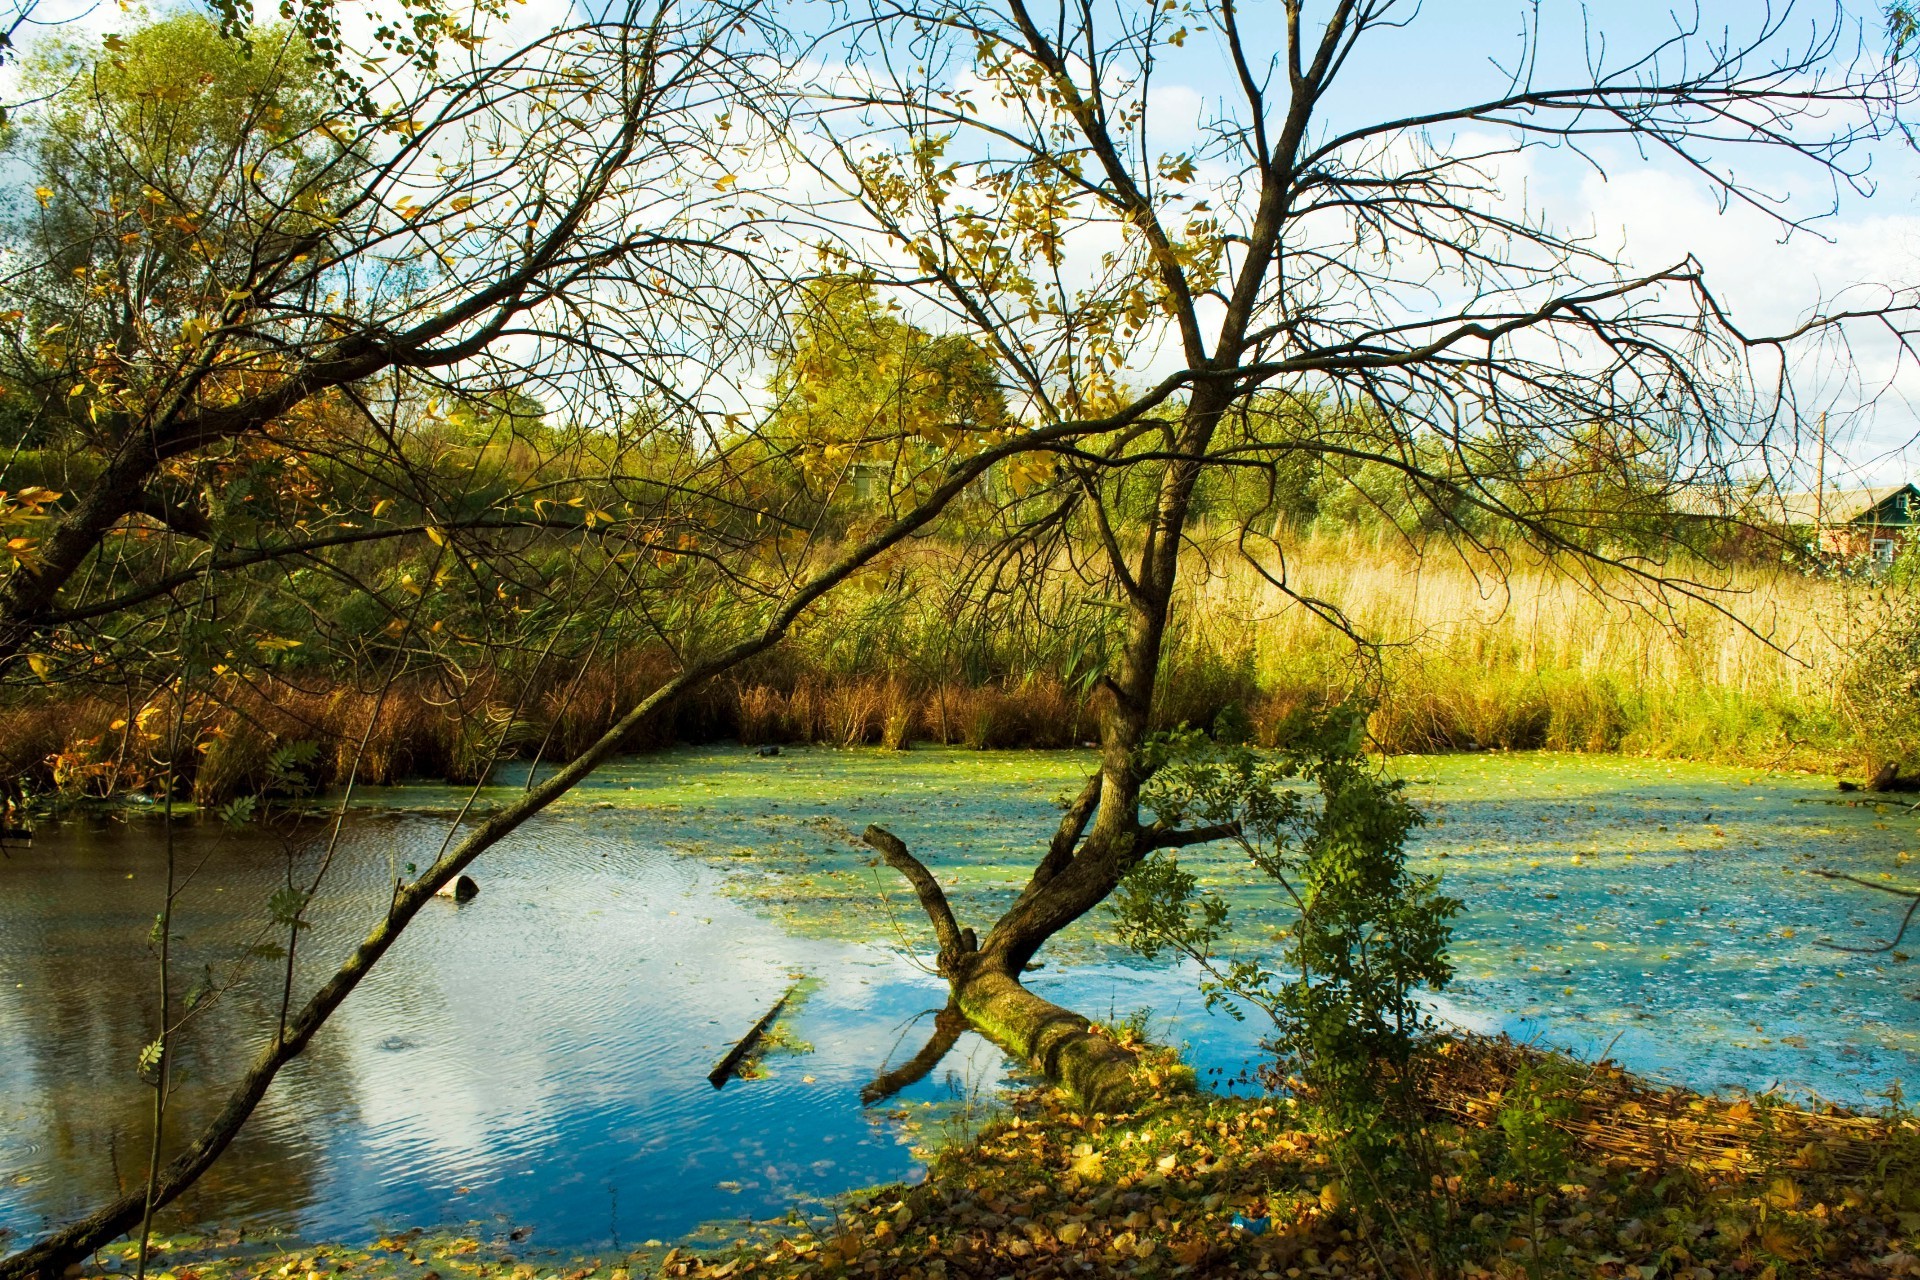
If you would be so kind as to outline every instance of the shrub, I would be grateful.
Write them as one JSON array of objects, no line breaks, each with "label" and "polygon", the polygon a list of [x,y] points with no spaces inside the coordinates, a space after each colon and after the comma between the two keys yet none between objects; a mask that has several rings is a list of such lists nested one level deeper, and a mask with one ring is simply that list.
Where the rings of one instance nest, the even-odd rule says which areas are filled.
[{"label": "shrub", "polygon": [[1197,879],[1168,851],[1145,857],[1116,893],[1109,909],[1121,939],[1147,956],[1169,949],[1184,953],[1201,966],[1206,1003],[1241,1017],[1250,1006],[1272,1020],[1279,1069],[1323,1121],[1352,1199],[1361,1204],[1424,1203],[1435,1160],[1425,1141],[1415,1077],[1433,1026],[1419,993],[1444,988],[1453,971],[1446,954],[1459,901],[1440,894],[1436,878],[1414,874],[1406,864],[1404,842],[1422,817],[1363,750],[1364,710],[1351,704],[1304,716],[1280,753],[1263,754],[1184,731],[1155,739],[1141,766],[1150,775],[1142,801],[1164,826],[1218,825],[1239,843],[1253,868],[1280,883],[1297,908],[1275,957],[1220,957],[1228,911],[1223,897],[1197,893]]}]

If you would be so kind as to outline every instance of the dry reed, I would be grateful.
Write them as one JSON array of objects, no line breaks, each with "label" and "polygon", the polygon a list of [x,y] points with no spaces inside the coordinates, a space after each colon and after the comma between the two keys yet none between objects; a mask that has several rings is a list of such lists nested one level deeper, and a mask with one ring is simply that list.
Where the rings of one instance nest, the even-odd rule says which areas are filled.
[{"label": "dry reed", "polygon": [[[1622,572],[1581,580],[1543,564],[1475,562],[1356,537],[1288,547],[1288,595],[1231,554],[1196,558],[1153,708],[1156,725],[1213,727],[1229,709],[1258,743],[1275,746],[1300,708],[1362,692],[1374,701],[1369,727],[1380,749],[1396,753],[1487,748],[1604,751],[1827,767],[1874,756],[1841,701],[1856,644],[1873,629],[1860,584],[1814,578],[1784,567],[1742,567],[1712,579],[1713,591],[1658,592]],[[918,740],[983,748],[1078,745],[1096,732],[1085,668],[1070,683],[1061,655],[1092,647],[1071,618],[1038,642],[989,627],[962,659],[948,619],[903,607],[835,603],[779,650],[691,699],[622,745],[640,751],[678,740],[908,747]],[[322,748],[312,781],[386,783],[413,775],[472,781],[505,755],[571,756],[593,742],[674,669],[665,651],[642,647],[522,679],[508,673],[410,678],[382,694],[325,672],[251,683],[230,677],[192,700],[184,721],[193,750],[179,772],[197,798],[211,804],[260,785],[278,745],[309,740]],[[62,690],[0,708],[0,774],[76,798],[155,786],[159,775],[161,701],[136,702],[113,690]],[[1326,621],[1334,609],[1366,646]]]}]

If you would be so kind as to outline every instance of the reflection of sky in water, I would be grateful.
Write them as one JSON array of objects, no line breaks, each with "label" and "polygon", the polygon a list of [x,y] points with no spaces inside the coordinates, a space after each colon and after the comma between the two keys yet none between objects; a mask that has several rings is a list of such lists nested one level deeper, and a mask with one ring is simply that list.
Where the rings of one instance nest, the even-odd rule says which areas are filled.
[{"label": "reflection of sky in water", "polygon": [[[676,1235],[711,1217],[780,1214],[795,1199],[913,1174],[911,1146],[938,1128],[930,1103],[990,1093],[1006,1069],[975,1037],[899,1100],[863,1112],[856,1095],[885,1059],[904,1060],[929,1034],[940,985],[902,958],[897,941],[925,934],[911,903],[847,836],[870,820],[891,825],[948,881],[962,920],[983,926],[1014,891],[1084,761],[1077,754],[794,752],[769,762],[722,750],[680,752],[618,766],[480,863],[481,897],[461,908],[437,902],[275,1089],[232,1153],[181,1208],[184,1218],[354,1236],[372,1224],[507,1219],[536,1226],[535,1243],[587,1245]],[[1421,860],[1469,904],[1458,928],[1460,978],[1441,1008],[1461,1023],[1531,1035],[1704,1087],[1786,1085],[1859,1101],[1920,1063],[1913,971],[1888,957],[1837,956],[1817,939],[1889,937],[1895,900],[1796,874],[1805,865],[1893,873],[1920,838],[1905,810],[1834,807],[1812,782],[1719,769],[1573,757],[1469,757],[1408,762],[1416,795],[1436,820],[1421,836]],[[62,827],[0,865],[0,1226],[29,1233],[138,1178],[149,1094],[130,1069],[151,1014],[151,963],[141,942],[158,898],[158,849],[151,826]],[[1205,1078],[1229,1078],[1248,1065],[1261,1027],[1205,1015],[1190,973],[1115,956],[1092,919],[1063,935],[1031,982],[1050,997],[1101,1019],[1151,1007],[1154,1034],[1184,1044]],[[196,826],[180,842],[189,859],[208,858],[182,922],[184,973],[210,962],[224,974],[284,865],[271,843]],[[389,866],[437,847],[441,818],[419,811],[358,821],[306,952],[331,964],[378,910]],[[271,975],[263,968],[206,1014],[180,1061],[188,1076],[178,1104],[187,1123],[208,1115],[265,1024]],[[820,981],[790,1022],[815,1053],[772,1060],[770,1078],[712,1091],[705,1071],[800,971]],[[1249,937],[1271,924],[1273,901],[1217,851],[1193,857],[1204,876],[1232,892]],[[450,791],[412,787],[370,794],[388,805],[446,806]],[[890,891],[891,910],[874,910],[876,885]]]},{"label": "reflection of sky in water", "polygon": [[[586,1244],[679,1235],[711,1216],[782,1214],[796,1198],[912,1175],[915,1132],[894,1114],[948,1096],[947,1071],[972,1071],[976,1090],[991,1091],[1004,1067],[978,1044],[891,1107],[862,1111],[856,1093],[887,1055],[917,1013],[942,1000],[939,987],[885,948],[798,937],[716,894],[703,862],[642,849],[626,839],[552,822],[499,852],[482,875],[483,893],[463,908],[437,902],[343,1008],[308,1057],[290,1066],[210,1186],[183,1206],[186,1219],[297,1227],[308,1235],[358,1234],[371,1225],[505,1218],[536,1225],[537,1242]],[[131,1078],[143,1021],[118,1024],[113,1004],[137,1010],[150,972],[74,937],[82,962],[59,969],[18,954],[9,911],[0,920],[7,999],[0,1001],[0,1224],[25,1233],[80,1210],[139,1168],[147,1091]],[[125,869],[153,870],[153,854],[121,833],[43,838],[6,873],[55,857],[92,866],[86,933],[137,938],[143,909]],[[712,1090],[706,1071],[801,970],[821,979],[793,1022],[817,1052],[772,1060],[770,1078]],[[357,831],[340,897],[372,906],[392,842],[417,850],[435,829],[418,822],[371,822]],[[61,998],[98,1001],[86,1020],[105,1044],[35,1027],[36,1004],[16,982],[68,984]],[[215,861],[235,896],[258,904],[267,889],[249,850],[226,849]],[[254,991],[202,1037],[255,1043],[267,1003]],[[180,1106],[197,1121],[211,1112],[221,1071],[198,1055]],[[231,927],[207,920],[184,926],[189,954],[230,954]],[[352,931],[336,922],[307,947],[336,956]]]}]

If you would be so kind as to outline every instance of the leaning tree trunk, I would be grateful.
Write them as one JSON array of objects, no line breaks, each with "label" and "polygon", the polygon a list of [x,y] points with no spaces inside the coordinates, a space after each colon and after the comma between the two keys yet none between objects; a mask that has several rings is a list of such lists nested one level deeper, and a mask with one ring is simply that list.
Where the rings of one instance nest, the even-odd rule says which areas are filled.
[{"label": "leaning tree trunk", "polygon": [[1134,564],[1109,532],[1106,536],[1107,554],[1128,598],[1127,628],[1115,666],[1103,683],[1100,768],[1069,808],[1026,888],[983,940],[959,925],[936,879],[896,836],[874,825],[863,839],[910,882],[934,927],[939,946],[938,971],[948,980],[954,1001],[981,1033],[1094,1111],[1125,1111],[1146,1095],[1136,1055],[1094,1029],[1090,1020],[1026,990],[1019,976],[1044,943],[1105,900],[1144,856],[1156,849],[1202,843],[1231,833],[1224,827],[1181,831],[1140,824],[1141,748],[1145,742],[1178,571],[1179,555],[1199,463],[1230,396],[1217,388],[1196,388],[1160,481],[1158,497]]},{"label": "leaning tree trunk", "polygon": [[[910,882],[933,924],[939,944],[938,972],[949,981],[954,1003],[976,1030],[1068,1091],[1089,1110],[1113,1112],[1129,1110],[1139,1094],[1135,1055],[1096,1031],[1088,1019],[1038,996],[1023,985],[1018,974],[1032,951],[998,946],[979,947],[973,930],[960,928],[936,879],[895,835],[877,826],[870,826],[862,838]],[[1066,820],[1084,822],[1098,788],[1097,776]]]}]

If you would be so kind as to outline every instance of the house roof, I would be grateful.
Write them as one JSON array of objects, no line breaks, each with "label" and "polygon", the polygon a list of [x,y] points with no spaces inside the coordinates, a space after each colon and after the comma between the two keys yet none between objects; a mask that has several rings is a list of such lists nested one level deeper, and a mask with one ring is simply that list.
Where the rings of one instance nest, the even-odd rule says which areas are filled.
[{"label": "house roof", "polygon": [[1920,499],[1920,491],[1909,483],[1847,490],[1829,489],[1824,496],[1811,492],[1784,494],[1781,500],[1787,523],[1810,524],[1824,520],[1828,525],[1866,522],[1877,514],[1884,518],[1873,522],[1906,524],[1908,518],[1905,511],[1889,512],[1882,510],[1892,499],[1904,495],[1912,499]]},{"label": "house roof", "polygon": [[1780,493],[1755,487],[1693,486],[1674,494],[1671,505],[1677,512],[1699,516],[1763,521],[1791,525],[1870,523],[1905,526],[1911,519],[1904,510],[1886,510],[1892,501],[1904,495],[1920,507],[1920,489],[1911,483],[1850,489],[1829,488],[1823,496],[1811,491]]}]

